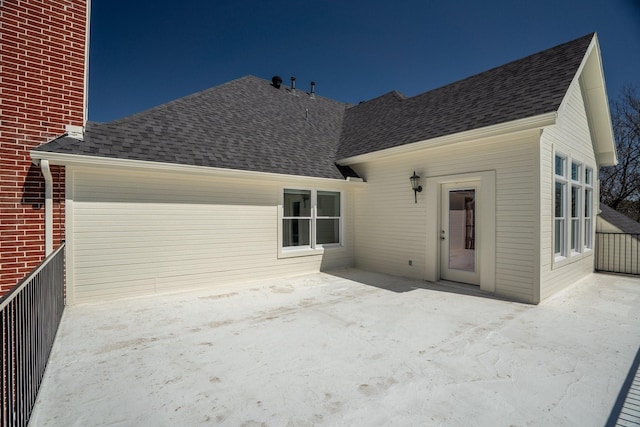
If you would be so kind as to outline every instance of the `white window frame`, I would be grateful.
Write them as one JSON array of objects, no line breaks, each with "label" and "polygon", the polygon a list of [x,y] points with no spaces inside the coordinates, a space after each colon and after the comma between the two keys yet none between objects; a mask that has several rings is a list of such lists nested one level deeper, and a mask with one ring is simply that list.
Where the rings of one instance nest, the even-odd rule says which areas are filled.
[{"label": "white window frame", "polygon": [[[343,196],[341,191],[333,190],[318,189],[314,191],[315,200],[314,209],[315,218],[312,220],[313,226],[313,241],[316,247],[337,247],[342,246],[342,241],[343,205]],[[326,192],[337,193],[339,197],[340,211],[338,216],[320,216],[318,213],[318,208],[317,197],[319,192]],[[323,244],[317,243],[317,224],[318,220],[339,220],[338,227],[338,243],[327,243]]]},{"label": "white window frame", "polygon": [[[584,202],[582,195],[584,186],[583,181],[583,164],[572,159],[571,164],[570,175],[571,183],[568,198],[569,205],[568,218],[570,219],[569,232],[569,249],[572,257],[583,252],[583,243],[581,237],[581,232],[583,225]],[[574,216],[573,206],[574,190],[575,190],[576,199],[575,204],[575,212],[578,216]],[[577,179],[574,179],[573,173],[574,165],[577,170]]]},{"label": "white window frame", "polygon": [[[314,224],[313,215],[314,207],[313,194],[313,190],[305,188],[287,188],[282,190],[282,205],[281,214],[282,212],[281,224],[284,224],[284,221],[289,220],[307,220],[309,225],[309,237],[308,235],[309,244],[307,245],[291,246],[291,248],[295,248],[301,250],[308,249],[312,247],[313,237],[313,222]],[[285,216],[284,211],[285,211],[284,198],[286,190],[303,191],[309,193],[309,216]],[[280,233],[284,233],[284,225],[281,225]]]},{"label": "white window frame", "polygon": [[[568,216],[567,187],[569,186],[567,178],[569,161],[568,157],[560,153],[555,153],[553,165],[554,180],[553,189],[553,215],[554,219],[553,228],[553,235],[552,239],[553,243],[553,248],[555,256],[555,261],[560,261],[567,258],[568,236],[567,230]],[[561,206],[562,212],[562,216],[558,217],[556,215],[556,188],[558,184],[563,185]],[[558,231],[556,223],[561,220],[560,233],[560,247],[557,252],[555,243]],[[557,158],[561,158],[563,163],[561,174],[558,174],[556,170],[556,162]]]},{"label": "white window frame", "polygon": [[584,218],[584,234],[583,241],[585,251],[590,251],[593,247],[593,213],[594,209],[593,202],[593,193],[594,195],[593,184],[594,172],[593,168],[585,167],[584,174]]},{"label": "white window frame", "polygon": [[[578,259],[584,255],[590,253],[592,249],[593,218],[594,168],[575,158],[560,152],[555,152],[553,159],[553,213],[552,244],[555,264],[558,265]],[[555,194],[557,184],[561,184],[563,187],[562,202],[563,217],[556,217],[556,201]],[[562,174],[556,173],[556,158],[560,158],[564,161]],[[560,228],[560,251],[556,251],[556,241],[558,230],[557,221],[562,221]],[[574,188],[576,192],[576,211],[572,212],[572,200]],[[577,168],[577,175],[574,180],[573,169]]]},{"label": "white window frame", "polygon": [[[278,224],[278,254],[280,258],[294,257],[299,256],[318,255],[323,254],[325,249],[344,247],[344,192],[340,190],[321,188],[306,188],[295,186],[288,186],[281,189]],[[305,219],[309,217],[290,217],[284,215],[285,204],[284,203],[284,195],[286,190],[306,191],[310,191],[311,195],[311,212],[310,223],[311,231],[310,244],[303,246],[284,246],[283,241],[284,220],[289,219]],[[339,243],[318,244],[316,233],[318,219],[339,219]],[[339,194],[340,212],[340,217],[324,216],[319,216],[318,211],[317,200],[318,192],[331,192]]]}]

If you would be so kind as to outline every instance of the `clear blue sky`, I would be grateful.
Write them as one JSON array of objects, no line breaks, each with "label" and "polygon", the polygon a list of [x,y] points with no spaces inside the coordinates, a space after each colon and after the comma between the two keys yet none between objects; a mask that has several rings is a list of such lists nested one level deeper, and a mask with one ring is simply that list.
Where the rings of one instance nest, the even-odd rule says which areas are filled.
[{"label": "clear blue sky", "polygon": [[373,98],[395,89],[409,96],[424,92],[595,31],[600,41],[609,98],[616,98],[625,83],[640,87],[640,0],[490,0],[486,1],[428,0],[367,1],[363,0],[92,0],[89,78],[89,120],[110,121],[249,74],[268,79],[279,74],[288,85],[290,76],[297,76],[297,88],[308,90],[310,81],[315,80],[317,94],[346,102],[356,103]]}]

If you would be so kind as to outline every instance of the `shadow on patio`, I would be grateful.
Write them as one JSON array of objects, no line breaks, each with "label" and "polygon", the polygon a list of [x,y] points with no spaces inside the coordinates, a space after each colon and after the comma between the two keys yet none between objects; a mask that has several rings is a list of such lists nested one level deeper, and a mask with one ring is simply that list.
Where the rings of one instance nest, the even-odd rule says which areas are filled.
[{"label": "shadow on patio", "polygon": [[633,425],[640,425],[640,374],[638,370],[640,366],[640,346],[633,362],[607,422],[606,427],[611,427]]},{"label": "shadow on patio", "polygon": [[419,289],[485,298],[504,301],[513,301],[513,300],[497,296],[491,293],[480,290],[479,286],[443,280],[436,282],[414,279],[410,279],[378,273],[368,272],[356,269],[342,269],[323,272],[327,274],[350,280],[381,289],[397,293],[404,293],[413,291]]}]

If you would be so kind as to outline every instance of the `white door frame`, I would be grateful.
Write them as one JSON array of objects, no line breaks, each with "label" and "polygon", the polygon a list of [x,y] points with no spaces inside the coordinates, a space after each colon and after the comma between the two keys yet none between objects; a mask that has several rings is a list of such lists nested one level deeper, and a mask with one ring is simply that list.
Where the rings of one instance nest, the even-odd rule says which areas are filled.
[{"label": "white door frame", "polygon": [[440,280],[440,246],[441,202],[442,184],[459,184],[464,186],[465,182],[480,181],[480,186],[477,196],[479,203],[477,207],[479,214],[476,230],[482,235],[476,250],[482,252],[479,260],[480,278],[480,289],[489,292],[495,292],[496,226],[496,171],[482,171],[469,173],[434,177],[427,177],[425,188],[426,194],[427,216],[426,256],[425,265],[426,280],[434,282]]},{"label": "white door frame", "polygon": [[[478,180],[473,182],[453,183],[444,183],[440,184],[441,192],[440,241],[440,278],[469,284],[480,285],[481,261],[481,251],[477,250],[481,245],[483,234],[480,228],[474,230],[475,240],[475,244],[473,252],[473,268],[471,271],[451,268],[450,263],[451,245],[455,236],[452,236],[450,218],[451,220],[450,193],[453,191],[464,191],[472,190],[474,193],[474,215],[475,221],[479,224],[482,220],[482,200],[478,200],[481,193],[481,182]],[[464,239],[466,233],[459,236]]]}]

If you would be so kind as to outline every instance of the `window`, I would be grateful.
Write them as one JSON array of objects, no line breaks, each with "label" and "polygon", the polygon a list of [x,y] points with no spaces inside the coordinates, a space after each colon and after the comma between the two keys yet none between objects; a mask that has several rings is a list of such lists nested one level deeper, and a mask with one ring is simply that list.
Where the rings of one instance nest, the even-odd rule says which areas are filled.
[{"label": "window", "polygon": [[554,253],[557,261],[580,254],[592,247],[593,211],[593,169],[586,167],[581,163],[561,154],[556,154],[554,162],[554,244]]},{"label": "window", "polygon": [[593,244],[592,239],[593,225],[592,227],[593,207],[593,171],[589,168],[585,168],[585,179],[584,198],[585,202],[584,217],[584,244],[585,248],[592,249]]},{"label": "window", "polygon": [[565,176],[566,172],[566,158],[556,154],[555,159],[555,210],[554,233],[554,252],[557,257],[561,257],[566,255],[566,235],[565,231],[566,227],[566,200],[565,202],[567,184]]},{"label": "window", "polygon": [[311,223],[312,219],[311,210],[311,191],[307,190],[296,190],[284,189],[284,196],[283,233],[283,246],[289,247],[304,246],[310,246],[311,242]]},{"label": "window", "polygon": [[581,220],[580,215],[582,210],[580,206],[583,206],[581,199],[582,178],[581,173],[582,168],[580,164],[573,162],[571,164],[571,234],[570,232],[571,240],[571,246],[570,248],[572,253],[579,253],[581,250],[580,243],[581,245],[580,235],[581,229],[580,224]]},{"label": "window", "polygon": [[341,193],[336,191],[303,190],[297,189],[285,189],[283,201],[282,234],[282,247],[290,249],[313,249],[328,245],[341,245],[341,225],[342,221],[341,202]]},{"label": "window", "polygon": [[340,192],[318,191],[317,196],[316,244],[340,244]]}]

